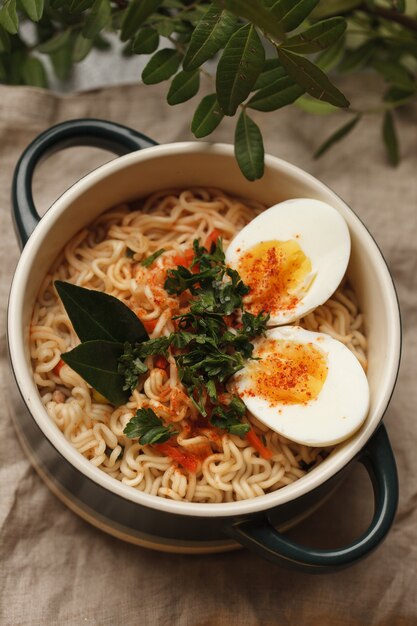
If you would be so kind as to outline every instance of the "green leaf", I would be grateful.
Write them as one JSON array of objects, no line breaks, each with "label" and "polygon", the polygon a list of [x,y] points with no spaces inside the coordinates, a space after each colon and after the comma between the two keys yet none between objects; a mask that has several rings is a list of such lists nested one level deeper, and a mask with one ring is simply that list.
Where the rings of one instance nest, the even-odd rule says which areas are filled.
[{"label": "green leaf", "polygon": [[340,72],[347,72],[356,70],[366,65],[366,64],[370,59],[376,49],[375,41],[371,40],[366,42],[354,49],[345,51],[345,56],[340,64],[338,68]]},{"label": "green leaf", "polygon": [[151,408],[143,408],[137,410],[136,414],[127,424],[123,432],[129,438],[139,438],[140,445],[146,445],[165,442],[173,436],[178,433],[171,424],[165,426],[162,421]]},{"label": "green leaf", "polygon": [[6,81],[7,77],[7,73],[1,57],[0,58],[0,81]]},{"label": "green leaf", "polygon": [[384,115],[383,119],[382,132],[383,140],[386,150],[389,163],[393,166],[397,166],[400,161],[398,140],[394,122],[394,118],[391,111],[387,111]]},{"label": "green leaf", "polygon": [[178,22],[177,24],[171,19],[166,19],[164,20],[159,20],[154,24],[154,28],[155,28],[160,36],[167,38],[171,36],[174,31],[178,28]]},{"label": "green leaf", "polygon": [[165,252],[165,248],[161,248],[156,251],[141,261],[141,265],[145,267],[149,267],[159,256]]},{"label": "green leaf", "polygon": [[265,0],[217,0],[217,4],[238,16],[246,19],[252,24],[260,28],[263,32],[268,34],[273,38],[278,41],[282,39],[284,32],[280,21],[272,18],[270,10],[265,5]]},{"label": "green leaf", "polygon": [[217,51],[225,45],[234,31],[237,24],[237,19],[225,11],[221,10],[212,4],[205,14],[197,24],[193,33],[183,61],[184,70],[189,71],[199,68],[203,63],[214,56]]},{"label": "green leaf", "polygon": [[281,46],[287,50],[304,54],[318,52],[328,47],[337,41],[346,30],[346,22],[344,18],[340,17],[334,17],[317,23],[304,31],[286,40]]},{"label": "green leaf", "polygon": [[320,0],[320,2],[314,10],[311,15],[312,18],[316,20],[324,18],[335,15],[339,15],[350,11],[356,8],[361,4],[362,4],[362,0]]},{"label": "green leaf", "polygon": [[89,14],[86,19],[82,32],[83,37],[87,39],[94,39],[110,21],[111,15],[111,6],[109,0],[96,0]]},{"label": "green leaf", "polygon": [[129,4],[128,9],[126,10],[122,25],[121,34],[120,36],[122,41],[126,41],[136,34],[139,28],[151,14],[155,12],[162,4],[163,0],[132,0]]},{"label": "green leaf", "polygon": [[29,17],[33,22],[38,22],[41,18],[43,14],[44,6],[44,0],[20,0],[22,6]]},{"label": "green leaf", "polygon": [[124,378],[118,371],[119,360],[123,353],[123,344],[110,341],[95,340],[82,343],[72,350],[61,355],[61,358],[88,383],[108,400],[112,404],[118,406],[124,404],[129,398],[130,394],[130,390],[123,390]]},{"label": "green leaf", "polygon": [[269,86],[274,82],[283,77],[288,76],[285,70],[282,66],[277,58],[273,58],[271,59],[266,59],[262,71],[258,77],[253,87],[253,91],[259,90]]},{"label": "green leaf", "polygon": [[346,39],[345,35],[342,35],[335,43],[326,50],[320,53],[315,59],[315,63],[319,68],[325,72],[328,72],[337,66],[344,55]]},{"label": "green leaf", "polygon": [[407,89],[403,89],[399,87],[393,86],[388,89],[384,95],[382,99],[386,102],[397,102],[407,100],[415,95],[415,90]]},{"label": "green leaf", "polygon": [[157,31],[153,28],[148,27],[140,30],[132,42],[131,49],[135,54],[151,54],[158,48],[159,40],[159,35]]},{"label": "green leaf", "polygon": [[19,22],[16,5],[16,0],[5,0],[2,7],[0,11],[0,24],[4,29],[6,31],[11,34],[16,34],[18,31]]},{"label": "green leaf", "polygon": [[358,122],[361,116],[357,115],[347,123],[341,127],[330,136],[317,150],[314,155],[315,160],[320,157],[333,145],[338,142],[351,132]]},{"label": "green leaf", "polygon": [[156,52],[149,61],[143,70],[142,75],[142,79],[145,84],[155,84],[163,81],[169,79],[172,75],[176,73],[180,64],[181,58],[176,50],[169,48],[165,48]]},{"label": "green leaf", "polygon": [[10,43],[10,38],[7,32],[0,26],[0,52],[9,52],[11,48]]},{"label": "green leaf", "polygon": [[373,66],[378,73],[380,73],[389,84],[405,89],[415,89],[416,84],[415,81],[408,71],[400,62],[386,60],[380,60],[374,61]]},{"label": "green leaf", "polygon": [[406,10],[406,0],[391,0],[390,3],[392,5],[393,9],[400,13],[404,13]]},{"label": "green leaf", "polygon": [[271,19],[278,20],[284,32],[288,32],[298,27],[310,14],[319,2],[319,0],[265,0],[271,14]]},{"label": "green leaf", "polygon": [[296,106],[305,112],[317,115],[327,115],[336,112],[338,108],[326,102],[315,99],[308,95],[302,95],[295,103]]},{"label": "green leaf", "polygon": [[311,95],[319,100],[323,100],[339,107],[349,107],[349,102],[341,92],[333,85],[325,74],[315,65],[306,58],[278,47],[277,51],[280,60],[290,76]]},{"label": "green leaf", "polygon": [[25,84],[44,88],[48,87],[48,83],[46,73],[43,65],[41,61],[34,57],[28,56],[25,60],[22,69],[22,77],[25,83]]},{"label": "green leaf", "polygon": [[84,37],[82,33],[78,33],[74,46],[72,59],[74,63],[78,63],[84,60],[91,50],[93,46],[93,40],[88,38]]},{"label": "green leaf", "polygon": [[200,80],[200,73],[198,69],[191,72],[182,71],[175,76],[170,87],[167,97],[167,102],[171,105],[175,105],[186,101],[195,96],[199,90]]},{"label": "green leaf", "polygon": [[125,342],[135,343],[148,339],[148,335],[143,325],[133,311],[118,299],[106,293],[88,289],[62,281],[55,281],[55,286],[76,332],[81,341],[99,340],[105,340],[124,343]]},{"label": "green leaf", "polygon": [[264,150],[261,132],[255,122],[242,110],[237,123],[235,134],[235,153],[237,161],[241,170],[247,179],[252,181],[261,178],[264,172]]},{"label": "green leaf", "polygon": [[276,110],[287,105],[292,103],[304,93],[305,89],[296,84],[292,79],[287,76],[285,76],[273,82],[268,86],[256,92],[246,105],[250,108],[265,112]]},{"label": "green leaf", "polygon": [[224,116],[224,114],[219,105],[216,94],[209,94],[202,99],[196,110],[192,120],[191,129],[196,138],[201,138],[211,134],[220,123]]},{"label": "green leaf", "polygon": [[64,3],[65,7],[70,13],[74,13],[74,14],[83,12],[84,11],[92,6],[94,2],[94,0],[68,0],[70,1]]},{"label": "green leaf", "polygon": [[62,46],[54,51],[50,53],[50,58],[53,68],[58,79],[62,81],[66,81],[70,75],[73,61],[72,60],[74,42],[72,38],[73,37],[69,37],[66,43]]},{"label": "green leaf", "polygon": [[247,24],[234,33],[225,48],[217,66],[216,79],[216,88],[218,101],[224,113],[230,116],[234,115],[240,103],[244,101],[251,91],[264,65],[265,53],[262,43],[253,25]]},{"label": "green leaf", "polygon": [[43,43],[37,46],[37,50],[42,53],[50,54],[65,47],[68,43],[72,32],[68,29],[55,35],[50,39]]}]

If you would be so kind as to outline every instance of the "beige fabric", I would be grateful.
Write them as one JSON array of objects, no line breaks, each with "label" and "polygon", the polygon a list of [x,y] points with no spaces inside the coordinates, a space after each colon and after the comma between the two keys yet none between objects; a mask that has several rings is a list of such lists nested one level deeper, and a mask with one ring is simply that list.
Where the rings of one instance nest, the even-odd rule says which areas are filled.
[{"label": "beige fabric", "polygon": [[[97,531],[70,512],[52,495],[31,468],[18,443],[2,399],[0,403],[0,489],[1,564],[0,571],[0,623],[13,626],[56,624],[127,625],[281,625],[352,625],[393,626],[417,624],[417,422],[416,417],[417,395],[415,356],[417,349],[417,177],[417,111],[408,110],[400,119],[403,161],[397,169],[387,167],[379,139],[379,117],[370,118],[359,126],[350,137],[319,161],[312,161],[311,153],[332,128],[341,123],[340,118],[311,117],[294,108],[256,117],[262,125],[268,151],[301,166],[331,186],[352,206],[376,237],[393,272],[401,302],[404,326],[404,349],[401,375],[385,421],[398,462],[401,496],[396,523],[383,545],[365,561],[339,574],[316,577],[282,570],[245,551],[217,555],[192,557],[162,554],[130,546]],[[56,122],[79,117],[99,117],[125,123],[161,142],[190,139],[189,120],[194,102],[171,110],[164,102],[165,87],[132,86],[99,90],[79,95],[57,96],[37,89],[0,87],[0,209],[1,257],[0,269],[2,370],[7,367],[4,335],[7,294],[13,270],[19,255],[10,220],[10,187],[13,170],[20,153],[34,136]],[[314,545],[328,546],[345,543],[364,529],[372,513],[372,493],[366,473],[357,466],[339,492],[318,513],[291,532],[291,536]],[[108,157],[98,150],[72,149],[42,164],[35,179],[35,195],[40,208],[45,209],[68,184]],[[224,123],[215,138],[232,142],[232,123]],[[346,85],[351,93],[367,92],[367,79],[360,85]],[[2,394],[8,394],[3,371]]]}]

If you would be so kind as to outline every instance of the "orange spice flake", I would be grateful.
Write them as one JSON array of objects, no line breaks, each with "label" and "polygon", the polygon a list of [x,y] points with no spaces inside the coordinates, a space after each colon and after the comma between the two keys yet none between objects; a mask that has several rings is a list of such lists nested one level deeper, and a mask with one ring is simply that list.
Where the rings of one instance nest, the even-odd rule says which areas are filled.
[{"label": "orange spice flake", "polygon": [[238,266],[238,270],[243,280],[251,288],[245,307],[255,314],[261,311],[272,313],[284,310],[291,310],[297,305],[303,293],[302,287],[312,268],[311,263],[302,250],[297,241],[293,240],[283,241],[272,240],[258,243],[240,257]]},{"label": "orange spice flake", "polygon": [[319,395],[327,376],[328,371],[325,354],[311,343],[302,343],[284,340],[271,340],[263,343],[262,348],[255,355],[261,360],[252,362],[250,366],[250,374],[251,386],[244,394],[251,396],[258,396],[269,401],[271,405],[282,404],[304,404],[314,399]]}]

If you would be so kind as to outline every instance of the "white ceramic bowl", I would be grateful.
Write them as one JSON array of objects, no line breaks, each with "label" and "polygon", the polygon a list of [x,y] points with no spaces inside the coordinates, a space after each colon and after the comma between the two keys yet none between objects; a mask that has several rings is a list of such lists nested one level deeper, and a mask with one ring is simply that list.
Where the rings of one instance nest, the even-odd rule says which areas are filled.
[{"label": "white ceramic bowl", "polygon": [[[68,189],[47,212],[31,234],[27,232],[35,222],[30,186],[34,166],[40,155],[62,145],[85,143],[96,145],[119,144],[118,151],[146,146],[146,138],[113,124],[89,120],[76,120],[47,131],[30,146],[18,165],[14,182],[15,219],[20,236],[24,240],[30,235],[21,255],[11,288],[8,318],[8,332],[11,366],[26,409],[17,411],[17,428],[26,450],[48,483],[74,510],[106,530],[131,541],[164,549],[205,551],[232,547],[231,537],[253,547],[260,542],[260,528],[268,524],[268,533],[273,533],[271,524],[288,524],[321,502],[353,459],[363,460],[372,457],[374,466],[378,465],[377,456],[390,457],[385,433],[378,435],[378,452],[367,450],[372,436],[378,428],[393,391],[399,366],[401,339],[399,308],[392,279],[379,249],[365,226],[347,205],[328,187],[306,172],[276,157],[265,156],[265,175],[259,181],[249,182],[242,175],[235,161],[233,147],[228,145],[190,142],[148,147],[117,158],[93,171]],[[185,188],[191,186],[213,186],[235,195],[257,200],[269,206],[292,197],[309,197],[325,201],[337,209],[347,222],[353,242],[348,274],[365,315],[366,332],[369,340],[369,380],[371,399],[369,414],[362,428],[350,439],[340,446],[318,467],[291,485],[264,496],[234,503],[206,504],[179,502],[145,494],[112,478],[94,466],[73,448],[46,413],[33,378],[28,347],[29,325],[34,302],[44,276],[60,250],[77,231],[92,222],[100,213],[121,202],[133,200],[164,188]],[[115,519],[110,499],[115,497],[120,502],[136,505],[140,515],[150,519],[142,529],[124,519]],[[395,463],[388,460],[381,472],[391,471],[391,518],[372,522],[388,530],[395,510]],[[280,534],[274,533],[288,548],[290,554],[271,556],[271,549],[256,548],[269,558],[295,560],[293,544]],[[329,562],[324,551],[319,561],[310,563],[310,567],[333,567],[343,563],[343,555]],[[123,131],[130,133],[130,147],[117,136]],[[346,560],[352,561],[366,554],[366,549],[358,555],[351,550]],[[159,527],[155,520],[165,512],[167,519]],[[255,524],[258,534],[248,537]],[[133,508],[128,508],[126,515],[131,520]],[[35,434],[29,435],[28,419]],[[90,492],[95,490],[101,495],[93,498]],[[199,522],[201,532],[194,532]],[[281,520],[279,511],[286,511]]]}]

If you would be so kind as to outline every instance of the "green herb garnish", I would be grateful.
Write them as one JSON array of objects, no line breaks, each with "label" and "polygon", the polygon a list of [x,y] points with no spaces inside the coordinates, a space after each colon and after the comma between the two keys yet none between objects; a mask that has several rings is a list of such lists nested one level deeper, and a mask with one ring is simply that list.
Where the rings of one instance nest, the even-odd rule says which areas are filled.
[{"label": "green herb garnish", "polygon": [[130,438],[138,438],[141,445],[143,445],[166,442],[168,440],[177,433],[171,425],[165,426],[162,421],[151,408],[143,408],[138,410],[133,418],[129,422],[124,429],[124,434]]},{"label": "green herb garnish", "polygon": [[149,267],[161,254],[165,252],[165,248],[161,248],[156,251],[141,261],[140,264],[145,267]]},{"label": "green herb garnish", "polygon": [[[229,378],[244,366],[244,360],[252,356],[253,348],[251,341],[254,337],[264,334],[269,315],[260,314],[256,316],[247,312],[242,313],[242,328],[235,330],[229,329],[226,318],[233,314],[239,315],[243,308],[243,296],[249,292],[248,286],[243,283],[237,271],[227,267],[221,239],[211,246],[210,251],[199,245],[198,239],[193,242],[194,258],[190,269],[183,266],[168,271],[164,287],[168,292],[179,295],[188,289],[194,297],[189,312],[176,318],[180,329],[171,339],[173,346],[184,351],[174,357],[179,369],[180,379],[200,413],[206,417],[205,398],[206,392],[212,403],[217,403],[217,392],[215,382],[225,384]],[[226,424],[227,420],[224,409],[219,415]],[[233,407],[226,416],[233,410],[237,421],[238,414]]]},{"label": "green herb garnish", "polygon": [[[222,242],[219,238],[208,250],[199,244],[198,239],[193,242],[194,257],[190,269],[183,266],[168,270],[164,286],[168,293],[179,295],[188,290],[193,296],[187,313],[176,317],[178,330],[167,336],[149,339],[144,327],[131,310],[119,300],[105,294],[57,281],[56,286],[73,324],[83,343],[71,352],[62,355],[63,359],[111,402],[117,405],[127,401],[129,395],[137,385],[139,377],[147,372],[146,357],[158,355],[168,356],[172,346],[180,380],[198,411],[214,425],[231,433],[242,436],[249,430],[249,425],[241,420],[245,414],[245,404],[235,395],[227,405],[219,400],[219,394],[224,392],[227,381],[244,366],[245,360],[253,356],[253,338],[265,333],[269,316],[262,313],[255,315],[243,310],[243,298],[249,291],[237,272],[226,266]],[[177,432],[170,426],[165,426],[151,409],[140,409],[125,428],[127,437],[138,437],[143,444],[165,441]],[[160,249],[143,261],[142,265],[149,266],[165,249]]]},{"label": "green herb garnish", "polygon": [[239,397],[235,396],[227,407],[217,406],[213,411],[210,418],[212,424],[229,432],[236,435],[243,436],[250,430],[250,425],[241,421],[242,418],[245,414],[246,408],[243,402]]},{"label": "green herb garnish", "polygon": [[123,390],[129,390],[132,392],[136,388],[138,381],[138,377],[142,374],[146,373],[148,369],[146,365],[136,353],[135,349],[133,347],[129,342],[125,342],[123,355],[119,358],[118,365],[118,373],[124,377],[125,383],[123,386]]}]

